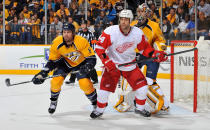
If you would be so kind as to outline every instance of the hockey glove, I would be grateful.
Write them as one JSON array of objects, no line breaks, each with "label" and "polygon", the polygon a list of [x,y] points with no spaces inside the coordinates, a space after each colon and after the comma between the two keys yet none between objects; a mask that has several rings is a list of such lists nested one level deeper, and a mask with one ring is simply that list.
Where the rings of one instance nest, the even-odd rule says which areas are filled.
[{"label": "hockey glove", "polygon": [[168,54],[163,51],[157,51],[156,49],[152,55],[152,58],[157,58],[153,60],[155,61],[153,62],[162,62],[167,60],[168,58],[166,55]]},{"label": "hockey glove", "polygon": [[87,63],[83,65],[80,67],[80,73],[83,74],[87,74],[91,72],[94,68],[94,67],[91,63]]},{"label": "hockey glove", "polygon": [[101,60],[104,65],[104,66],[108,72],[112,71],[117,69],[115,64],[113,63],[111,59],[109,59],[109,57],[104,53],[100,55],[99,56]]},{"label": "hockey glove", "polygon": [[44,79],[48,76],[48,72],[43,70],[41,71],[37,74],[34,76],[32,80],[34,84],[41,84],[46,80]]},{"label": "hockey glove", "polygon": [[113,60],[110,60],[104,63],[105,67],[109,73],[110,72],[113,71],[117,69],[116,66],[112,61]]}]

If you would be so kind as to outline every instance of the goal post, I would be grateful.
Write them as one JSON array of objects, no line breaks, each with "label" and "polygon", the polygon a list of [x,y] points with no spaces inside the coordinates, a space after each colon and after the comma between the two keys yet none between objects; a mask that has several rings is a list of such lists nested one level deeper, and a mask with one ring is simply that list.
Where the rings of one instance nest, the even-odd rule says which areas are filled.
[{"label": "goal post", "polygon": [[[210,60],[210,56],[208,53],[209,48],[205,48],[205,50],[200,50],[195,49],[194,51],[177,55],[173,55],[171,56],[170,75],[170,100],[172,104],[175,100],[194,105],[193,106],[193,112],[197,112],[198,107],[200,108],[204,107],[208,107],[210,101],[209,97],[210,93],[210,71]],[[197,41],[171,41],[171,53],[173,53],[194,48],[197,44]]]}]

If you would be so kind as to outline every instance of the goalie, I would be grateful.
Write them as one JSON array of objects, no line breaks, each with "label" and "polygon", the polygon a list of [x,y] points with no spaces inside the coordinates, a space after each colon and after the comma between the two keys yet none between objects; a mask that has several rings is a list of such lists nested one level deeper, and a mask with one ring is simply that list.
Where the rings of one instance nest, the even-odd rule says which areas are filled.
[{"label": "goalie", "polygon": [[[159,24],[149,19],[151,10],[148,7],[145,3],[142,3],[137,9],[137,20],[133,21],[130,26],[136,26],[140,28],[143,32],[147,38],[149,43],[155,50],[160,51],[165,51],[167,47],[166,48],[165,42],[166,42],[159,26]],[[147,68],[146,71],[146,76],[147,82],[149,86],[148,88],[147,99],[147,103],[152,109],[152,113],[156,113],[161,110],[165,111],[169,109],[169,104],[167,99],[164,95],[156,81],[156,79],[158,71],[160,64],[158,60],[157,62],[151,61],[145,61],[147,62],[138,63],[139,68],[142,68],[145,64]],[[125,86],[125,83],[121,83],[121,87],[122,91],[127,91],[128,94],[122,94],[120,95],[120,99],[114,107],[117,111],[122,112],[126,111],[133,105],[133,101],[129,100],[134,98],[130,95],[132,95],[132,91],[130,94],[128,91],[128,87]],[[137,53],[137,60],[141,60],[146,59],[146,57],[139,53]],[[125,82],[123,78],[121,82]]]}]

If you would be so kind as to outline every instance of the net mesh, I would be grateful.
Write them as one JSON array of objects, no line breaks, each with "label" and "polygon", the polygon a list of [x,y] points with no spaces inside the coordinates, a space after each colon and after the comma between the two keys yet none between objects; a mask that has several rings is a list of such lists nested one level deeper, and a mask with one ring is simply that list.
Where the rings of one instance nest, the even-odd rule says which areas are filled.
[{"label": "net mesh", "polygon": [[[194,73],[195,71],[194,66],[195,64],[194,53],[193,51],[191,52],[184,53],[177,55],[174,56],[174,100],[179,102],[183,102],[189,106],[191,106],[196,103],[194,99],[195,94],[196,90],[194,88]],[[202,51],[198,49],[198,78],[197,83],[198,81],[197,92],[197,112],[208,111],[210,111],[210,55],[208,55],[208,51],[210,48],[206,48],[206,49]],[[182,51],[194,48],[194,46],[195,42],[190,42],[185,41],[181,42],[174,42],[174,52]]]}]

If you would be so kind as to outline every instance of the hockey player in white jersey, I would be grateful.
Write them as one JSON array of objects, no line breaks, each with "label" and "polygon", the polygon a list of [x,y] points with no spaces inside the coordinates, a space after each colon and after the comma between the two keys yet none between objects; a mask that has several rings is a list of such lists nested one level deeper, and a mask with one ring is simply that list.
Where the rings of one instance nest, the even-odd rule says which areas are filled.
[{"label": "hockey player in white jersey", "polygon": [[90,115],[91,118],[96,118],[101,117],[108,103],[108,99],[110,92],[115,92],[116,86],[121,75],[126,79],[134,91],[136,92],[135,95],[136,104],[135,113],[147,117],[148,117],[152,114],[146,110],[145,111],[145,106],[146,96],[148,88],[146,79],[137,65],[138,64],[132,64],[120,67],[118,65],[135,61],[136,55],[135,48],[139,49],[141,54],[147,57],[157,57],[159,61],[163,61],[166,59],[165,52],[155,51],[150,45],[145,38],[144,34],[139,28],[135,27],[131,27],[130,24],[133,18],[133,14],[132,14],[131,10],[122,10],[119,15],[119,25],[115,25],[111,26],[104,30],[104,31],[101,35],[97,44],[95,50],[105,67],[102,76],[100,87],[99,91],[98,89],[97,107]]},{"label": "hockey player in white jersey", "polygon": [[[143,61],[145,62],[138,63],[139,68],[143,68],[143,66],[146,66],[146,77],[149,88],[148,86],[147,103],[152,107],[151,112],[155,114],[161,110],[166,111],[168,111],[169,107],[169,103],[167,99],[164,95],[157,81],[156,80],[160,64],[159,62],[149,61]],[[149,18],[151,10],[150,11],[149,7],[144,3],[137,8],[137,19],[133,21],[132,20],[131,26],[136,26],[140,28],[143,32],[147,39],[149,44],[156,50],[161,51],[165,51],[167,48],[165,39],[161,30],[158,23],[155,22],[150,20]],[[122,79],[120,84],[121,88],[124,93],[126,92],[126,94],[121,94],[120,97],[119,101],[117,103],[114,107],[117,111],[122,112],[124,112],[128,110],[133,106],[133,101],[129,98],[134,97],[132,92],[129,92],[130,88],[124,87],[125,83],[125,79]],[[137,61],[144,60],[148,57],[143,56],[143,55],[138,53],[140,51],[136,50],[137,51]]]}]

